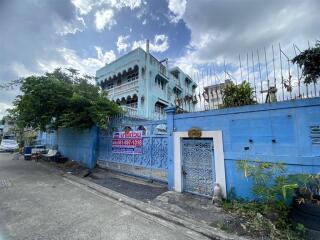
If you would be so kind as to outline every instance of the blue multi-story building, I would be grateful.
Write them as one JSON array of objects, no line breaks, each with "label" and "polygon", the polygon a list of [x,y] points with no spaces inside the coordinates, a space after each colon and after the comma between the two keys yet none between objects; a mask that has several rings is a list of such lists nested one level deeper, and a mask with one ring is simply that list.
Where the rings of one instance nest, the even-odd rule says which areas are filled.
[{"label": "blue multi-story building", "polygon": [[147,43],[146,51],[139,47],[96,71],[97,84],[101,86],[103,90],[107,91],[109,98],[119,104],[125,110],[127,115],[150,119],[162,119],[165,115],[165,108],[171,106],[176,106],[183,112],[193,111],[196,103],[196,99],[194,95],[197,84],[192,80],[190,76],[183,72],[180,68],[176,67],[169,69],[167,60],[160,61],[150,54],[148,42]]}]

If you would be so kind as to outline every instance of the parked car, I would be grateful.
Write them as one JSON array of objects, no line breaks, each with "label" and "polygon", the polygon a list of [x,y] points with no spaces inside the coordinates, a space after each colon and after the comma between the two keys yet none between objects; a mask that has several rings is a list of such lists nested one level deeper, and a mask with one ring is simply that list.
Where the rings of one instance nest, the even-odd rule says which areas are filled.
[{"label": "parked car", "polygon": [[0,151],[8,152],[12,152],[18,149],[19,147],[17,142],[15,138],[16,137],[10,136],[4,136],[1,141],[0,147]]}]

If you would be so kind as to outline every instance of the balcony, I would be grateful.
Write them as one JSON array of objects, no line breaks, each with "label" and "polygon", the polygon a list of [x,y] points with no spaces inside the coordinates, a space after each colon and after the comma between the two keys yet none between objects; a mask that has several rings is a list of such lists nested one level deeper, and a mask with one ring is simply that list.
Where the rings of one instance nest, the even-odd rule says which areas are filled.
[{"label": "balcony", "polygon": [[120,98],[124,95],[129,94],[136,91],[134,90],[137,90],[138,86],[138,80],[137,80],[123,84],[119,86],[114,87],[107,90],[106,91],[109,97],[115,100],[116,98]]},{"label": "balcony", "polygon": [[154,112],[150,114],[152,115],[148,117],[146,116],[144,111],[135,107],[132,107],[124,105],[120,105],[120,106],[123,110],[124,111],[122,115],[123,116],[136,118],[148,120],[161,120],[166,119],[166,113],[164,112]]},{"label": "balcony", "polygon": [[145,115],[145,113],[140,109],[139,111],[137,107],[132,107],[124,105],[119,106],[122,108],[124,112],[123,112],[122,116],[124,116],[134,118],[142,119],[146,120],[148,120],[146,119],[151,120],[151,118],[147,118]]},{"label": "balcony", "polygon": [[121,105],[121,107],[124,111],[126,116],[134,117],[138,117],[139,116],[138,113],[138,109],[134,107],[124,106],[126,105]]}]

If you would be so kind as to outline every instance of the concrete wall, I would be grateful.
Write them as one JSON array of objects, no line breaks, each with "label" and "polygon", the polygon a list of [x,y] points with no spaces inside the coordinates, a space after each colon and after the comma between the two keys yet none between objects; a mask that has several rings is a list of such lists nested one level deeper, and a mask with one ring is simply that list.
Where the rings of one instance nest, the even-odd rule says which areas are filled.
[{"label": "concrete wall", "polygon": [[51,132],[40,132],[37,137],[37,141],[41,144],[45,145],[47,148],[51,148],[52,149],[57,148],[57,135],[55,131]]},{"label": "concrete wall", "polygon": [[[298,100],[267,104],[263,104],[202,112],[183,114],[175,114],[173,108],[168,109],[166,122],[167,132],[167,158],[160,162],[167,161],[167,167],[162,166],[157,168],[167,172],[168,187],[173,190],[174,184],[174,132],[186,132],[193,127],[197,127],[206,132],[222,131],[223,155],[222,160],[224,167],[227,192],[234,188],[237,195],[246,198],[251,198],[251,184],[236,167],[236,162],[243,159],[285,163],[289,173],[320,173],[320,131],[312,131],[312,126],[320,130],[320,97],[312,99]],[[98,146],[98,132],[96,127],[91,129],[82,131],[69,129],[59,130],[56,138],[52,136],[44,138],[52,145],[56,141],[59,151],[70,159],[75,160],[89,167],[94,167],[97,159],[109,164],[117,163],[117,167],[121,171],[129,173],[128,169],[120,165],[125,163],[114,159],[110,161],[108,153],[110,147],[107,142],[101,140]],[[154,126],[162,121],[153,121],[147,122],[135,121],[131,122],[121,118],[121,122],[114,123],[119,131],[128,125],[135,129],[141,124],[147,127],[147,131],[150,135],[145,137],[152,138]],[[147,160],[131,161],[129,165],[144,170],[148,169]],[[159,163],[158,157],[152,157],[153,163]],[[160,147],[151,152],[162,152]],[[148,125],[153,125],[149,130]],[[151,169],[155,169],[151,164]]]},{"label": "concrete wall", "polygon": [[90,129],[83,130],[71,129],[60,129],[56,132],[50,133],[41,133],[38,138],[40,139],[42,144],[44,144],[49,148],[56,146],[61,154],[67,157],[71,160],[74,160],[80,163],[80,164],[89,168],[93,168],[95,166],[96,162],[97,135],[97,127],[93,127]]},{"label": "concrete wall", "polygon": [[[179,132],[183,132],[187,131],[192,127],[197,127],[204,131],[222,130],[224,153],[227,191],[234,188],[237,195],[243,197],[248,198],[252,197],[250,189],[251,184],[236,167],[236,162],[242,159],[257,160],[272,162],[283,162],[286,166],[289,173],[320,173],[320,144],[312,144],[311,126],[320,126],[320,98],[312,98],[314,99],[298,100],[269,104],[263,104],[202,112],[173,115],[172,120],[168,115],[168,129],[172,128],[172,131]],[[173,164],[172,158],[173,154],[172,144],[173,140],[168,139],[168,164]],[[170,176],[174,166],[168,166],[169,187],[173,188],[173,176]],[[171,139],[173,134],[169,134]]]}]

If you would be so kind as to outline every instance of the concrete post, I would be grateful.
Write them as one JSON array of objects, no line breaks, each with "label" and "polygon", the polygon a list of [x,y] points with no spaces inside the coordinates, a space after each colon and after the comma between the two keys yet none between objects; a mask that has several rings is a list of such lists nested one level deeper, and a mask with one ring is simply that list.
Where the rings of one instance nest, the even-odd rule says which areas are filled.
[{"label": "concrete post", "polygon": [[176,111],[176,107],[169,107],[165,109],[165,110],[167,117],[167,132],[168,136],[167,145],[167,151],[168,157],[167,155],[168,173],[168,188],[169,190],[173,190],[174,186],[174,166],[173,157],[174,149],[173,142],[174,122],[174,115]]}]

